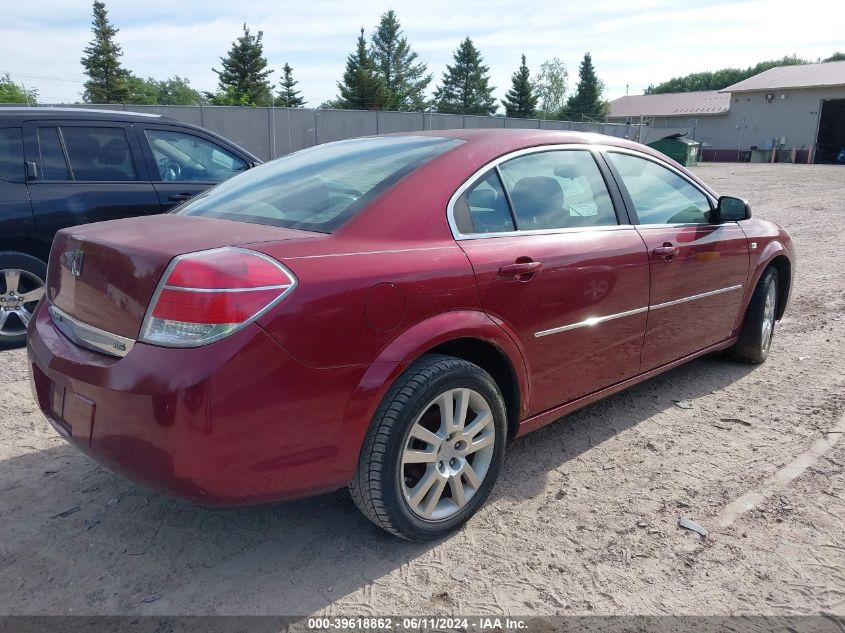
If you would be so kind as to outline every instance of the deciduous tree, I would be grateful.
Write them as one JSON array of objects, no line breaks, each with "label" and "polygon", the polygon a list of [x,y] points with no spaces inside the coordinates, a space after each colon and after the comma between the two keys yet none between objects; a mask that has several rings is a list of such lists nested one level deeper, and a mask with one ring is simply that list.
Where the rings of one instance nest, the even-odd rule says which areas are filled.
[{"label": "deciduous tree", "polygon": [[534,79],[535,92],[538,97],[539,108],[543,118],[555,118],[563,108],[565,104],[565,97],[568,85],[568,73],[564,64],[558,57],[542,62],[539,72]]},{"label": "deciduous tree", "polygon": [[775,67],[784,66],[806,64],[807,60],[791,55],[780,59],[764,61],[744,69],[736,68],[724,68],[713,71],[698,72],[679,77],[674,77],[667,81],[656,85],[651,85],[645,90],[645,94],[654,94],[697,91],[720,90],[755,75]]},{"label": "deciduous tree", "polygon": [[37,94],[37,90],[33,89],[27,89],[22,85],[18,85],[13,81],[8,73],[0,77],[0,104],[8,104],[12,103],[34,105],[36,104]]}]

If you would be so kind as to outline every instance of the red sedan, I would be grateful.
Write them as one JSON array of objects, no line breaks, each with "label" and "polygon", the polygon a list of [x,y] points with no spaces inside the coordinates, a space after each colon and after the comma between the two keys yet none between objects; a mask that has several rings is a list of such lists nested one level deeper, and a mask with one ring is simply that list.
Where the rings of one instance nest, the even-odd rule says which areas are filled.
[{"label": "red sedan", "polygon": [[348,486],[362,513],[382,528],[408,539],[436,539],[463,524],[485,502],[500,471],[508,440],[538,428],[577,408],[701,355],[722,349],[752,364],[766,360],[776,322],[784,312],[793,277],[794,255],[790,236],[775,224],[751,218],[747,203],[737,198],[719,197],[693,174],[646,146],[605,136],[530,130],[459,130],[365,138],[326,144],[287,156],[235,177],[164,216],[119,220],[61,230],[55,239],[48,267],[47,293],[29,327],[28,358],[36,401],[56,430],[98,461],[146,485],[205,504],[243,504],[307,496]]}]

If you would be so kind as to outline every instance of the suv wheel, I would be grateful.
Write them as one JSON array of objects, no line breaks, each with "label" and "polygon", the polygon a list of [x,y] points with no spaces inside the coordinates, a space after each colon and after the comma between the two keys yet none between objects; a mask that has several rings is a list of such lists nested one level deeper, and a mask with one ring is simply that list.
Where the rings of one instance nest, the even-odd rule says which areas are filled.
[{"label": "suv wheel", "polygon": [[504,458],[506,435],[506,417],[504,401],[493,379],[482,368],[463,360],[443,355],[429,355],[412,364],[391,388],[378,410],[364,443],[356,475],[350,486],[351,495],[359,509],[375,524],[400,537],[418,541],[441,538],[462,525],[481,507],[493,488]]},{"label": "suv wheel", "polygon": [[35,308],[45,291],[46,264],[37,258],[25,254],[12,252],[0,252],[0,348],[8,348],[19,347],[25,343],[27,329]]}]

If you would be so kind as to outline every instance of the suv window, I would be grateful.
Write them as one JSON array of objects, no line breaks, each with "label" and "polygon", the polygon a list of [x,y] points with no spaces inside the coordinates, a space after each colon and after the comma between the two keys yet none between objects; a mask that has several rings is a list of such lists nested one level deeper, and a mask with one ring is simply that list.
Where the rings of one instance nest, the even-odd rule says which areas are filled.
[{"label": "suv window", "polygon": [[607,156],[616,168],[629,194],[641,223],[648,224],[709,223],[711,208],[709,200],[705,194],[674,172],[650,160],[627,154],[615,152],[608,152]]},{"label": "suv window", "polygon": [[41,180],[70,180],[70,175],[58,131],[57,127],[40,127],[37,129],[39,148],[39,161],[42,173]]},{"label": "suv window", "polygon": [[125,132],[122,128],[106,127],[60,127],[72,172],[75,181],[123,181],[138,180],[131,152]]},{"label": "suv window", "polygon": [[618,221],[604,180],[592,154],[586,150],[552,150],[516,157],[501,164],[500,169],[513,205],[513,211],[519,230],[532,230],[617,225]]},{"label": "suv window", "polygon": [[15,182],[24,182],[24,163],[22,137],[20,128],[5,128],[0,130],[0,180]]},{"label": "suv window", "polygon": [[247,163],[236,155],[216,144],[200,137],[182,132],[152,129],[146,129],[145,134],[151,148],[162,181],[180,181],[217,182],[222,181],[247,168]]},{"label": "suv window", "polygon": [[507,198],[495,169],[492,169],[458,198],[454,206],[454,217],[458,230],[463,234],[511,232],[515,230],[510,208]]}]

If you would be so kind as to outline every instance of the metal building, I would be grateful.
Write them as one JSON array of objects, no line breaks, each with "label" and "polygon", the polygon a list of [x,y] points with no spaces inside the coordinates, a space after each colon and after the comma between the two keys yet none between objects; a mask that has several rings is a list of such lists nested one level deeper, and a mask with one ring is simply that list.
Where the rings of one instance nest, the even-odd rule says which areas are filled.
[{"label": "metal building", "polygon": [[643,123],[640,142],[648,144],[668,136],[686,132],[689,139],[700,142],[703,148],[708,148],[719,142],[718,133],[726,127],[725,120],[728,114],[731,100],[729,94],[721,94],[717,91],[698,91],[694,92],[625,96],[610,102],[610,110],[608,121],[620,123]]},{"label": "metal building", "polygon": [[[776,67],[716,92],[699,92],[623,97],[611,102],[610,121],[623,122],[642,118],[652,126],[648,133],[649,141],[686,129],[689,137],[702,143],[702,160],[736,161],[741,160],[799,162],[834,162],[845,145],[845,62],[824,63]],[[714,94],[728,101],[726,112],[708,112],[707,108],[716,103]],[[689,111],[668,112],[665,104],[686,107]]]},{"label": "metal building", "polygon": [[758,151],[777,150],[779,158],[794,151],[796,162],[833,162],[841,149],[845,148],[845,62],[826,63],[776,67],[719,91],[731,94],[730,119],[743,138],[737,145],[742,151],[757,147]]}]

